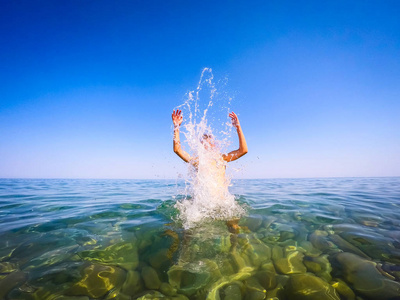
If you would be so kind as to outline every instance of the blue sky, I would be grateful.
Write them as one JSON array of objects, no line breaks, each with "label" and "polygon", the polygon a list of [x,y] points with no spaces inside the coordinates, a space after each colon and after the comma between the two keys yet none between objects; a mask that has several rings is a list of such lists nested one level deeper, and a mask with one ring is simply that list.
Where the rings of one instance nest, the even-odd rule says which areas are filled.
[{"label": "blue sky", "polygon": [[[211,67],[216,78],[229,78],[227,90],[234,96],[231,107],[239,116],[249,147],[249,153],[230,168],[239,170],[234,176],[241,178],[368,176],[400,176],[400,9],[399,1],[261,1],[32,1],[17,1],[2,1],[0,20],[0,177],[69,178],[176,178],[185,172],[185,166],[172,151],[171,110],[184,101],[186,91],[196,88],[203,67]],[[233,149],[238,139],[233,137]]]}]

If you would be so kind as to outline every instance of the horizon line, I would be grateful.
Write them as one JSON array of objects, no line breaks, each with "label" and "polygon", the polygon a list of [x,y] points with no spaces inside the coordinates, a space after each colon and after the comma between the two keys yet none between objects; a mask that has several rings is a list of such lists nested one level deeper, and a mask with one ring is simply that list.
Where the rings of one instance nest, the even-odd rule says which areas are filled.
[{"label": "horizon line", "polygon": [[[32,179],[33,180],[141,180],[146,181],[153,180],[151,181],[164,180],[172,180],[181,181],[186,179],[184,178],[94,178],[74,177],[76,178],[70,177],[52,177],[54,178],[48,177],[0,177],[0,181],[5,179],[10,180],[23,179],[28,180]],[[328,179],[351,178],[393,178],[400,177],[400,175],[390,175],[386,176],[332,176],[310,177],[267,177],[263,178],[259,177],[249,178],[231,178],[231,180],[256,180],[279,179]]]}]

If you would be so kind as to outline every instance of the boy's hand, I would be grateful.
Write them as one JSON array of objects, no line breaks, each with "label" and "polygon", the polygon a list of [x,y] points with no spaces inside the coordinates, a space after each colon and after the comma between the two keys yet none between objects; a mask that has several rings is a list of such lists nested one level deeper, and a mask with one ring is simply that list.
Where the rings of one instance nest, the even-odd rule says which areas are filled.
[{"label": "boy's hand", "polygon": [[240,126],[240,125],[237,115],[233,112],[232,111],[229,115],[229,117],[230,117],[232,121],[232,125],[238,129]]},{"label": "boy's hand", "polygon": [[175,127],[176,127],[180,126],[183,120],[183,117],[180,110],[176,110],[176,111],[174,110],[172,114],[172,120]]}]

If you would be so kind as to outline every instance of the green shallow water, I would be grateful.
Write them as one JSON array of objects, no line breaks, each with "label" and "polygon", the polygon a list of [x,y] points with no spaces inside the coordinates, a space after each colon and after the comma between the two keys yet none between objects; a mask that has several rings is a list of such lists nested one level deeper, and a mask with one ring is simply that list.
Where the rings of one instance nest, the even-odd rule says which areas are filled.
[{"label": "green shallow water", "polygon": [[175,200],[183,199],[184,182],[169,181],[119,180],[46,180],[0,179],[0,299],[74,299],[78,300],[99,299],[284,299],[400,299],[400,178],[387,178],[286,179],[234,181],[231,189],[240,203],[248,209],[248,215],[240,219],[236,230],[224,220],[209,222],[185,231],[175,219],[178,213],[174,207]]}]

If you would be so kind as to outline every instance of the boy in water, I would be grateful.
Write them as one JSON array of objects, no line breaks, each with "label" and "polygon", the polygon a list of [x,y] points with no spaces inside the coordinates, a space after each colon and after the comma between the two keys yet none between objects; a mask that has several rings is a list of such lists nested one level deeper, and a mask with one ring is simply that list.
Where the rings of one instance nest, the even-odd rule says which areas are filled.
[{"label": "boy in water", "polygon": [[[185,151],[181,148],[179,128],[183,120],[182,112],[179,110],[174,110],[172,114],[172,119],[174,126],[174,135],[173,144],[174,152],[183,160],[188,163],[191,163],[197,170],[199,166],[198,157],[192,157]],[[239,149],[232,151],[227,154],[221,154],[221,157],[224,162],[229,162],[236,160],[248,152],[247,144],[237,116],[233,111],[229,115],[232,121],[232,125],[236,128],[239,140]],[[223,165],[219,165],[216,161],[211,160],[206,162],[208,168],[215,171],[214,173],[215,179],[214,183],[218,185],[223,185],[225,180],[225,163]],[[212,151],[215,147],[215,142],[213,136],[208,134],[204,134],[201,141],[205,149]],[[237,233],[239,228],[238,223],[238,218],[227,222],[229,230],[233,233]]]},{"label": "boy in water", "polygon": [[[188,163],[196,164],[196,158],[192,158],[188,153],[181,148],[180,137],[179,132],[179,128],[183,120],[182,112],[179,110],[174,110],[172,114],[172,118],[174,126],[174,135],[173,144],[174,152],[183,160]],[[232,121],[232,125],[236,128],[239,140],[239,149],[232,151],[227,154],[222,154],[223,161],[230,162],[236,160],[248,152],[247,144],[238,119],[237,115],[232,111],[229,115]],[[202,141],[206,149],[215,147],[214,141],[212,136],[204,133]]]}]

